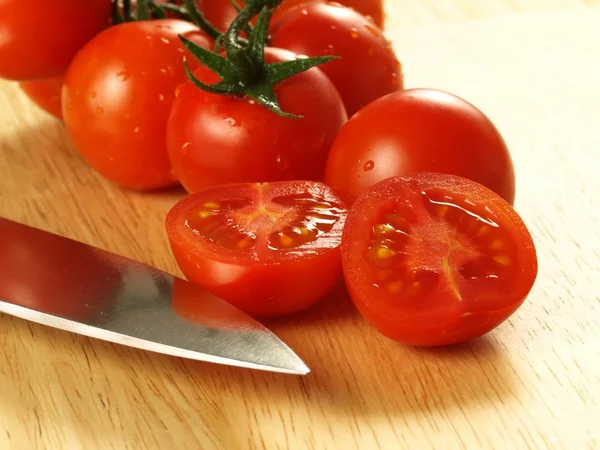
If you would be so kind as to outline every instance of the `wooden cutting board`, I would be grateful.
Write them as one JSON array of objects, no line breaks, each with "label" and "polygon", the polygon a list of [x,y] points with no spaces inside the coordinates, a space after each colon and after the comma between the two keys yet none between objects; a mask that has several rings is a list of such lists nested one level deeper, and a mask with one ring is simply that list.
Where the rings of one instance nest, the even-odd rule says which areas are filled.
[{"label": "wooden cutting board", "polygon": [[[387,33],[405,67],[407,86],[444,88],[476,104],[496,123],[513,152],[518,181],[516,207],[533,232],[540,262],[539,278],[527,302],[510,321],[480,340],[450,349],[416,350],[388,341],[367,326],[340,291],[304,314],[268,324],[308,363],[313,372],[307,377],[280,375],[193,362],[128,349],[0,315],[0,449],[344,449],[543,449],[600,449],[600,177],[600,11],[600,0],[387,0]],[[98,177],[77,157],[60,124],[35,108],[11,83],[0,82],[0,215],[87,242],[179,274],[168,248],[163,225],[164,215],[183,193],[141,194],[123,191]]]}]

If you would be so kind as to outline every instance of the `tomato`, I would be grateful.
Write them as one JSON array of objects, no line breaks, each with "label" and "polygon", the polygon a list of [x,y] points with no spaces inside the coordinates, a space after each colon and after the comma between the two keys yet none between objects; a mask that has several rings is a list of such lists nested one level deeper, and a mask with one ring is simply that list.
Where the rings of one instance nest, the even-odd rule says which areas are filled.
[{"label": "tomato", "polygon": [[274,47],[286,48],[296,53],[311,56],[334,55],[340,57],[319,67],[332,81],[340,93],[349,117],[365,105],[386,94],[403,89],[403,78],[400,64],[390,44],[377,27],[365,17],[349,8],[333,4],[310,3],[297,6],[286,11],[272,24],[270,45]]},{"label": "tomato", "polygon": [[[327,2],[327,0],[284,0],[277,8],[274,12],[272,20],[274,21],[282,14],[289,9],[301,4],[318,3],[340,4],[346,6],[367,17],[370,23],[374,23],[378,27],[382,29],[384,26],[385,15],[384,13],[383,0],[340,0],[337,2]],[[206,18],[218,29],[224,31],[228,28],[238,13],[230,0],[196,0],[199,8]],[[239,6],[243,6],[244,2],[240,0],[236,0]],[[256,18],[251,21],[254,23]]]},{"label": "tomato", "polygon": [[62,120],[61,100],[61,91],[64,79],[64,74],[53,78],[39,80],[25,81],[19,83],[19,87],[27,96],[27,97],[43,110],[60,120]]},{"label": "tomato", "polygon": [[410,89],[386,95],[366,106],[348,121],[334,142],[327,165],[326,183],[354,198],[374,184],[386,178],[418,171],[448,173],[468,178],[486,186],[513,205],[515,196],[515,177],[512,159],[504,140],[492,122],[477,108],[463,99],[446,92],[430,89]]},{"label": "tomato", "polygon": [[28,227],[0,218],[0,300],[6,300],[26,308],[37,310],[70,319],[82,320],[96,316],[99,312],[108,307],[122,284],[120,273],[111,262],[104,258],[102,253],[71,240],[61,239],[37,229]]},{"label": "tomato", "polygon": [[43,0],[0,0],[0,74],[0,78],[22,81],[26,80],[50,78],[63,74],[77,51],[82,47],[95,35],[110,25],[111,9],[111,0],[54,0],[50,2]]},{"label": "tomato", "polygon": [[508,203],[492,191],[468,179],[446,174],[416,173],[411,175],[389,178],[375,185],[359,196],[349,211],[342,239],[343,270],[350,296],[360,312],[373,327],[387,337],[414,346],[435,346],[462,342],[481,336],[498,326],[516,311],[528,296],[537,276],[537,256],[532,238],[521,218]]},{"label": "tomato", "polygon": [[183,62],[185,53],[192,69],[196,67],[195,59],[183,46],[178,37],[180,33],[205,48],[212,48],[212,42],[191,23],[172,19],[150,21],[130,22],[111,27],[97,36],[79,52],[68,70],[63,91],[63,114],[67,130],[76,148],[87,163],[107,179],[126,188],[143,190],[167,187],[177,183],[170,174],[170,166],[165,143],[166,124],[177,86],[186,79]]},{"label": "tomato", "polygon": [[340,245],[346,210],[343,201],[327,186],[321,183],[306,181],[289,181],[285,182],[223,185],[201,191],[186,197],[176,204],[169,213],[166,221],[167,233],[174,257],[186,278],[228,301],[250,315],[257,317],[271,317],[294,313],[312,305],[327,293],[341,280]]},{"label": "tomato", "polygon": [[[329,149],[335,137],[347,119],[344,107],[339,95],[332,83],[318,68],[315,67],[275,84],[275,93],[281,107],[286,112],[302,116],[298,119],[279,116],[265,107],[245,97],[219,95],[208,93],[196,87],[188,80],[180,86],[179,93],[173,105],[167,128],[167,145],[174,172],[185,189],[191,193],[216,185],[234,183],[291,180],[322,180]],[[267,63],[294,59],[296,54],[282,49],[266,48],[265,55]],[[202,66],[193,74],[200,80],[209,85],[221,80],[212,71]]]}]

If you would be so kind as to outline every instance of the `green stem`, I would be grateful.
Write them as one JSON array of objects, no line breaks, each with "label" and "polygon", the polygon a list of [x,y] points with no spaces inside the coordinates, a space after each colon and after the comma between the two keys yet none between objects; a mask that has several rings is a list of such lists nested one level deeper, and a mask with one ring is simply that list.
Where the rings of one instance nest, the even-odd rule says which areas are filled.
[{"label": "green stem", "polygon": [[196,4],[194,0],[184,0],[183,4],[192,21],[200,28],[210,37],[215,40],[221,36],[221,32],[210,23],[203,15],[198,9]]},{"label": "green stem", "polygon": [[151,1],[149,0],[138,0],[137,3],[137,15],[136,19],[140,21],[150,20],[151,19],[149,2]]},{"label": "green stem", "polygon": [[131,20],[131,0],[123,0],[123,11],[124,19],[126,22]]},{"label": "green stem", "polygon": [[245,48],[240,41],[239,35],[246,27],[252,18],[260,12],[260,8],[257,12],[251,2],[247,2],[247,7],[238,14],[226,32],[223,39],[223,46],[229,59],[236,67],[243,82],[251,83],[259,74],[259,68],[247,52]]}]

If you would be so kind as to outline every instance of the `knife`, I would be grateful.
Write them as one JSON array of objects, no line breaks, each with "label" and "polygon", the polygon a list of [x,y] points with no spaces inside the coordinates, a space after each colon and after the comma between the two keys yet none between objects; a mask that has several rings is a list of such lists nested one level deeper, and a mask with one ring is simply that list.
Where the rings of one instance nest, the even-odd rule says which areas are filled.
[{"label": "knife", "polygon": [[273,333],[260,323],[225,301],[196,285],[147,265],[68,238],[0,217],[0,312],[41,324],[94,338],[148,351],[207,362],[283,373],[304,375],[311,372],[301,359]]}]

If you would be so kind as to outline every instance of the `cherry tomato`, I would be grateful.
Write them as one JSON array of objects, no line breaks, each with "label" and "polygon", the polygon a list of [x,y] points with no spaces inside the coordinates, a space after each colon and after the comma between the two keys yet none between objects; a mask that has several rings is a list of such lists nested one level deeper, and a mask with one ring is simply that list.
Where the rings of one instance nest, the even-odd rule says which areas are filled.
[{"label": "cherry tomato", "polygon": [[67,130],[77,149],[85,161],[99,173],[111,181],[127,188],[143,190],[167,187],[176,184],[170,173],[170,166],[165,143],[166,124],[177,86],[186,79],[183,62],[184,53],[193,69],[196,61],[183,46],[178,37],[180,33],[205,48],[212,48],[213,44],[192,23],[171,19],[150,21],[130,22],[111,27],[97,36],[79,52],[67,72],[63,94],[63,114]]},{"label": "cherry tomato", "polygon": [[516,311],[528,296],[537,276],[537,255],[532,238],[522,220],[510,205],[495,193],[481,185],[465,178],[444,174],[417,173],[401,177],[389,178],[375,185],[359,196],[349,211],[342,239],[342,257],[344,274],[350,295],[360,312],[372,326],[387,337],[410,345],[433,346],[463,342],[483,335],[498,326]]},{"label": "cherry tomato", "polygon": [[285,48],[296,53],[311,56],[334,55],[340,57],[319,67],[332,81],[341,95],[349,117],[365,105],[386,94],[403,89],[403,80],[401,66],[390,44],[377,27],[365,17],[352,9],[333,4],[310,3],[299,5],[286,11],[272,24],[270,46]]},{"label": "cherry tomato", "polygon": [[512,159],[504,140],[492,122],[483,113],[470,103],[447,92],[429,89],[410,89],[386,95],[366,106],[348,121],[332,146],[327,166],[326,183],[354,198],[371,186],[384,179],[417,171],[448,173],[471,179],[491,189],[513,205],[515,196],[515,177]]},{"label": "cherry tomato", "polygon": [[289,181],[272,183],[223,185],[198,192],[183,199],[169,212],[166,223],[168,236],[174,256],[186,278],[228,301],[248,314],[258,317],[276,316],[293,313],[305,309],[320,299],[342,279],[339,248],[346,210],[342,200],[327,186],[321,183],[306,181]]},{"label": "cherry tomato", "polygon": [[[319,3],[339,4],[346,6],[367,17],[370,23],[374,24],[383,30],[385,17],[383,4],[383,0],[340,0],[337,2],[327,2],[327,0],[284,0],[277,8],[273,14],[272,19],[274,21],[282,14],[289,9],[300,4]],[[238,13],[230,0],[196,0],[200,10],[211,23],[221,31],[226,31]],[[239,6],[243,7],[244,3],[242,0],[236,0]],[[251,22],[255,23],[256,17]]]},{"label": "cherry tomato", "polygon": [[50,2],[43,0],[0,0],[0,7],[0,78],[20,81],[50,78],[63,74],[77,51],[82,47],[95,35],[110,25],[111,7],[111,0],[54,0]]},{"label": "cherry tomato", "polygon": [[[167,145],[174,172],[185,189],[191,193],[209,187],[221,184],[289,180],[322,180],[329,149],[335,137],[347,119],[341,98],[332,83],[318,68],[314,67],[279,83],[274,87],[276,95],[282,110],[303,117],[298,119],[279,116],[265,107],[247,98],[210,94],[196,87],[188,80],[180,86],[179,93],[173,105],[167,128]],[[266,48],[265,53],[267,63],[294,59],[297,55],[284,49]],[[221,80],[211,71],[201,65],[194,75],[206,84],[212,84]]]},{"label": "cherry tomato", "polygon": [[39,80],[25,81],[19,83],[19,87],[27,96],[27,97],[43,110],[60,120],[62,120],[61,98],[61,91],[64,79],[64,75],[63,75],[52,78]]},{"label": "cherry tomato", "polygon": [[[102,254],[71,240],[63,240],[34,228],[24,227],[17,223],[0,218],[0,298],[30,309],[39,310],[66,318],[80,320],[96,316],[99,312],[109,306],[122,283],[120,273],[110,261],[104,258]],[[71,282],[65,282],[65,277],[69,278]]]}]

